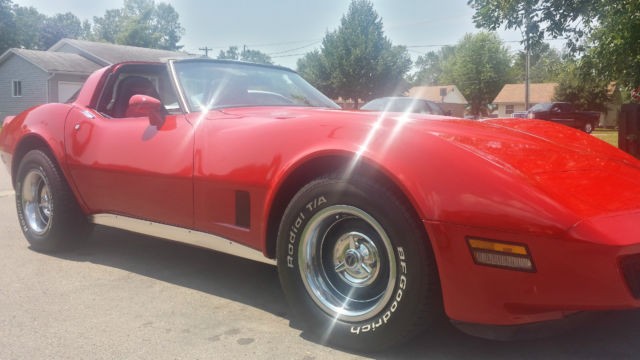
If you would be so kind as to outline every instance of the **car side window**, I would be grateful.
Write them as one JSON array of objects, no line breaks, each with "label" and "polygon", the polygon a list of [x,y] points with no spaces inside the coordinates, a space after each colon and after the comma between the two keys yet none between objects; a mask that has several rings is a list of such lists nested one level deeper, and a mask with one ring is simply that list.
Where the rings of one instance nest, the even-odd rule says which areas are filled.
[{"label": "car side window", "polygon": [[561,104],[561,110],[564,112],[572,112],[572,105],[570,104]]},{"label": "car side window", "polygon": [[110,117],[117,118],[127,117],[127,111],[129,104],[129,100],[135,95],[145,95],[153,97],[161,101],[168,113],[179,112],[180,110],[175,92],[171,83],[165,66],[159,65],[149,65],[133,64],[131,65],[125,65],[115,73],[105,86],[96,110]]}]

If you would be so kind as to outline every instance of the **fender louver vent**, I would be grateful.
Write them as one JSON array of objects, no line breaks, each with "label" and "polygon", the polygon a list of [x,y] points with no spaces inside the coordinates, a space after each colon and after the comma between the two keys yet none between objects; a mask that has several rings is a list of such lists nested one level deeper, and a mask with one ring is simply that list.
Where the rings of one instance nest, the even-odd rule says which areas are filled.
[{"label": "fender louver vent", "polygon": [[620,262],[620,265],[626,281],[629,288],[632,294],[636,299],[640,299],[640,254],[636,254],[622,258]]},{"label": "fender louver vent", "polygon": [[235,201],[236,225],[241,227],[250,228],[250,196],[249,192],[245,191],[236,191]]}]

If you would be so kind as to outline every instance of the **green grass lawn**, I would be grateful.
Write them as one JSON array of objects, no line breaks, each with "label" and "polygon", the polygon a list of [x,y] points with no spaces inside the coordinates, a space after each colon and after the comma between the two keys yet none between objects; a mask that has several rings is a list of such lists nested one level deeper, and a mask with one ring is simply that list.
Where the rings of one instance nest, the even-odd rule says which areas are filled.
[{"label": "green grass lawn", "polygon": [[616,147],[618,147],[618,130],[597,129],[592,132],[592,135]]}]

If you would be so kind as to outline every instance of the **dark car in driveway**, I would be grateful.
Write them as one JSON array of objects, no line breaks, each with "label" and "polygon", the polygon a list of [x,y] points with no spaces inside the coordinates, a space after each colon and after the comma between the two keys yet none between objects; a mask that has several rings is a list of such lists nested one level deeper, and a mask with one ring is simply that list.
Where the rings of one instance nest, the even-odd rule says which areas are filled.
[{"label": "dark car in driveway", "polygon": [[547,120],[585,131],[587,133],[591,133],[598,123],[600,116],[600,112],[584,111],[576,111],[571,103],[561,102],[546,102],[544,103],[539,103],[532,107],[528,112],[528,118],[533,119]]},{"label": "dark car in driveway", "polygon": [[437,104],[431,101],[416,98],[404,97],[384,97],[372,100],[361,107],[360,110],[371,111],[400,112],[414,113],[438,115],[445,115],[449,116],[451,112],[446,112]]}]

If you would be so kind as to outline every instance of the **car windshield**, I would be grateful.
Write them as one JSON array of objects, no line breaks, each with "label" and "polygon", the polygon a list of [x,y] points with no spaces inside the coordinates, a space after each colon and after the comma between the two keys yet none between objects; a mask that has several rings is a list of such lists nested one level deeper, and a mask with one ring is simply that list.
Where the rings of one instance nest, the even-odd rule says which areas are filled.
[{"label": "car windshield", "polygon": [[529,111],[537,112],[544,111],[549,111],[553,103],[538,103],[529,109]]},{"label": "car windshield", "polygon": [[177,77],[186,99],[192,111],[202,111],[214,108],[257,106],[303,106],[333,108],[340,107],[308,83],[293,71],[273,67],[242,63],[200,60],[179,61],[174,64]]}]

